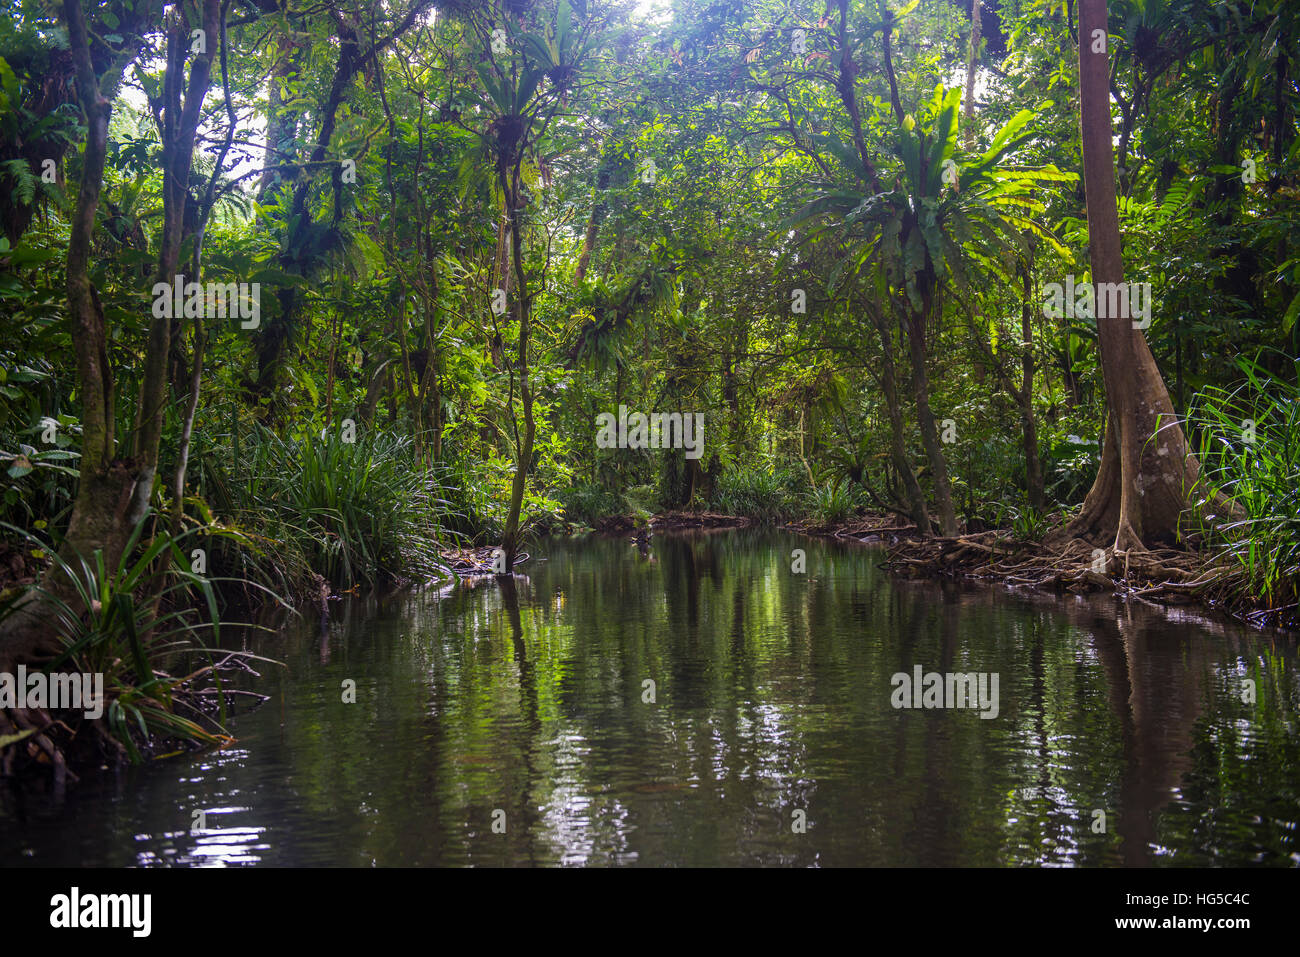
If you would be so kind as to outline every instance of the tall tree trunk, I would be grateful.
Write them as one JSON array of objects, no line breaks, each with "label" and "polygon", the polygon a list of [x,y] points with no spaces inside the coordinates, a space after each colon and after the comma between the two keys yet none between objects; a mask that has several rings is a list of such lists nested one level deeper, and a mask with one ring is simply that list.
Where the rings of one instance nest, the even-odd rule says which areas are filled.
[{"label": "tall tree trunk", "polygon": [[906,324],[913,368],[912,378],[914,397],[922,440],[931,468],[941,533],[946,537],[954,537],[959,533],[951,493],[951,487],[946,461],[930,405],[930,388],[928,379],[925,334],[929,325],[928,317],[934,303],[927,294],[923,309],[910,315]]},{"label": "tall tree trunk", "polygon": [[1026,265],[1023,276],[1021,347],[1021,361],[1022,375],[1018,398],[1026,463],[1026,481],[1028,505],[1036,511],[1041,512],[1044,505],[1043,479],[1039,454],[1036,421],[1033,408],[1035,364],[1033,349],[1032,313],[1033,303],[1032,270]]},{"label": "tall tree trunk", "polygon": [[[234,106],[230,96],[226,21],[232,0],[220,0],[219,13],[220,46],[223,97],[227,115],[227,129],[225,138],[196,213],[197,227],[193,239],[190,272],[197,282],[201,269],[202,248],[210,216],[215,203],[217,183],[221,175],[225,159],[233,141],[237,120]],[[194,317],[193,330],[194,350],[189,388],[173,477],[172,534],[180,534],[182,524],[184,491],[194,424],[200,393],[204,363],[203,352],[206,338],[203,317]]]},{"label": "tall tree trunk", "polygon": [[529,362],[530,319],[531,303],[523,261],[519,163],[515,163],[509,183],[503,171],[501,178],[502,191],[508,208],[511,257],[516,284],[514,301],[519,327],[516,367],[519,377],[521,402],[524,416],[524,433],[521,440],[516,429],[516,466],[512,484],[510,504],[502,539],[505,573],[510,575],[518,549],[521,508],[532,458],[535,436],[534,399],[530,381]]},{"label": "tall tree trunk", "polygon": [[900,478],[911,516],[920,534],[929,535],[933,529],[923,491],[907,457],[903,428],[903,420],[896,379],[892,332],[883,314],[873,310],[873,320],[880,335],[882,351],[881,383],[890,425],[891,458]]},{"label": "tall tree trunk", "polygon": [[975,144],[974,111],[974,90],[982,23],[981,0],[972,0],[971,9],[972,30],[968,54],[964,109],[964,135],[967,149],[973,149]]},{"label": "tall tree trunk", "polygon": [[[1199,463],[1190,452],[1182,429],[1175,417],[1169,395],[1144,336],[1127,316],[1097,319],[1100,362],[1107,396],[1108,416],[1098,475],[1068,533],[1098,542],[1111,540],[1116,550],[1142,549],[1144,543],[1174,539],[1199,473]],[[1111,126],[1108,58],[1102,38],[1107,36],[1107,0],[1079,0],[1079,51],[1082,153],[1093,283],[1122,283],[1124,278],[1117,210]]]},{"label": "tall tree trunk", "polygon": [[[75,72],[76,96],[86,118],[87,128],[80,183],[70,231],[66,270],[68,305],[76,356],[83,431],[78,491],[59,557],[72,568],[100,549],[109,568],[116,566],[131,530],[142,515],[152,486],[153,468],[140,469],[138,461],[117,459],[113,371],[108,358],[108,328],[89,274],[92,238],[102,188],[113,96],[128,58],[112,61],[103,76],[98,75],[92,59],[90,35],[79,0],[64,0],[62,12]],[[8,670],[13,661],[46,659],[61,650],[53,624],[61,600],[76,614],[84,611],[75,585],[56,563],[42,578],[41,588],[26,591],[0,625],[0,670]],[[148,358],[155,359],[160,379],[157,387],[166,390],[166,343],[159,353],[152,342]]]},{"label": "tall tree trunk", "polygon": [[[186,214],[189,201],[189,178],[203,102],[210,86],[212,58],[221,36],[219,0],[204,0],[198,6],[203,45],[194,55],[186,87],[185,62],[191,50],[191,26],[181,7],[174,10],[168,38],[168,64],[165,78],[162,140],[164,212],[157,281],[170,285],[176,281],[183,241],[187,235]],[[138,489],[140,514],[146,509],[158,463],[165,407],[169,394],[166,366],[171,347],[172,319],[156,317],[151,322],[137,411],[134,456],[139,473]],[[191,229],[197,231],[198,217],[190,217]],[[185,279],[197,282],[198,274]]]},{"label": "tall tree trunk", "polygon": [[289,45],[278,57],[268,82],[268,102],[265,118],[267,132],[262,174],[258,189],[258,203],[265,203],[270,190],[281,181],[292,181],[297,175],[296,141],[299,121],[299,110],[285,108],[281,85],[299,73],[302,49],[291,39],[286,37],[280,41]]},{"label": "tall tree trunk", "polygon": [[604,204],[596,203],[591,211],[585,232],[583,245],[575,271],[574,278],[575,283],[583,280],[587,271],[599,229],[599,222],[598,215]]}]

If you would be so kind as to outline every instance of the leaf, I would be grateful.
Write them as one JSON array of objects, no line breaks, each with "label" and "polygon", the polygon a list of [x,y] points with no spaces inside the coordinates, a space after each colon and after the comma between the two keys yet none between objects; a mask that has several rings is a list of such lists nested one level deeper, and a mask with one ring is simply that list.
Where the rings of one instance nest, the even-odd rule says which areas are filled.
[{"label": "leaf", "polygon": [[955,87],[946,98],[938,118],[935,142],[928,159],[929,165],[925,187],[926,195],[932,196],[939,195],[944,161],[955,153],[956,144],[957,124],[956,120],[959,110],[960,88]]},{"label": "leaf", "polygon": [[1298,316],[1300,316],[1300,294],[1297,294],[1292,300],[1283,318],[1282,323],[1283,333],[1289,333],[1292,329]]},{"label": "leaf", "polygon": [[197,495],[185,496],[185,502],[194,506],[199,513],[205,524],[210,525],[214,524],[215,518],[211,509],[203,498]]},{"label": "leaf", "polygon": [[161,82],[158,76],[147,73],[137,65],[134,70],[137,81],[140,83],[146,94],[151,99],[156,99],[160,94]]},{"label": "leaf", "polygon": [[0,89],[2,89],[9,102],[16,104],[20,95],[19,83],[13,70],[4,58],[0,56]]},{"label": "leaf", "polygon": [[521,47],[526,56],[534,63],[545,69],[560,65],[559,60],[554,51],[544,40],[533,34],[525,34],[521,39]]},{"label": "leaf", "polygon": [[1016,137],[1036,115],[1033,111],[1025,109],[1020,111],[1007,122],[995,135],[990,147],[981,157],[981,166],[992,166],[1001,156],[1004,151],[1014,147],[1019,141]]},{"label": "leaf", "polygon": [[33,728],[21,731],[15,734],[7,735],[0,735],[0,750],[10,745],[19,742],[32,735],[36,734],[38,729]]},{"label": "leaf", "polygon": [[502,115],[507,115],[511,112],[510,104],[507,100],[503,83],[496,80],[489,65],[485,62],[480,62],[475,65],[475,69],[489,96]]},{"label": "leaf", "polygon": [[543,70],[533,70],[527,72],[521,79],[519,88],[515,91],[514,110],[515,115],[522,115],[533,96],[540,81],[545,74]]}]

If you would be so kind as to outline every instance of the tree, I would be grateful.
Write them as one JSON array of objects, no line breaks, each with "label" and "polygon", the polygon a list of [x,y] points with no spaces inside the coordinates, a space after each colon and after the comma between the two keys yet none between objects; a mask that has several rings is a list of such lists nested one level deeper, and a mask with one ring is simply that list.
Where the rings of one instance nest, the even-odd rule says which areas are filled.
[{"label": "tree", "polygon": [[[1108,414],[1098,473],[1079,513],[1067,528],[1069,534],[1098,542],[1109,539],[1117,553],[1144,549],[1144,543],[1175,539],[1197,483],[1200,465],[1190,450],[1161,375],[1142,331],[1134,326],[1125,309],[1123,315],[1097,318],[1098,348],[1107,400]],[[1080,117],[1090,256],[1094,289],[1103,284],[1122,284],[1124,276],[1113,161],[1106,0],[1081,0],[1079,10]]]},{"label": "tree", "polygon": [[[82,397],[83,443],[79,489],[61,551],[63,562],[73,569],[99,550],[107,567],[115,568],[131,532],[147,512],[156,476],[168,383],[166,367],[170,347],[171,319],[156,316],[151,320],[130,450],[119,447],[114,427],[116,412],[113,370],[109,362],[109,329],[90,275],[91,244],[103,181],[112,103],[122,69],[144,44],[138,33],[128,56],[112,60],[107,70],[97,70],[91,49],[106,42],[88,28],[79,0],[64,0],[63,14],[76,71],[77,98],[88,121],[82,175],[68,249],[66,278],[69,311],[77,336],[78,379]],[[202,105],[210,80],[212,59],[218,47],[219,0],[197,0],[174,9],[169,20],[163,112],[164,210],[157,279],[169,283],[180,261],[191,162]],[[0,628],[0,657],[27,658],[57,651],[48,624],[58,601],[78,608],[77,590],[56,564],[44,577],[42,590],[31,590]],[[184,64],[192,58],[187,82]]]},{"label": "tree", "polygon": [[[1045,211],[1035,194],[1040,183],[1062,182],[1071,178],[1050,166],[1034,169],[1009,166],[1005,159],[1030,137],[1026,129],[1034,114],[1022,110],[996,134],[986,152],[963,164],[955,158],[960,89],[944,92],[940,86],[920,118],[904,113],[896,97],[893,103],[895,118],[889,150],[873,160],[844,143],[827,138],[824,144],[855,177],[851,188],[828,188],[796,214],[791,223],[803,223],[831,216],[850,248],[839,272],[876,263],[876,290],[881,301],[892,304],[906,335],[912,362],[913,396],[923,444],[931,467],[940,531],[948,537],[958,534],[946,459],[931,404],[931,390],[927,367],[929,333],[943,315],[943,293],[957,294],[970,285],[972,273],[1003,274],[1002,259],[1037,238],[1063,249],[1057,239],[1028,215]],[[893,189],[884,188],[880,181],[893,179]]]},{"label": "tree", "polygon": [[522,435],[514,412],[513,387],[510,404],[515,452],[515,471],[502,541],[506,573],[512,568],[518,549],[522,505],[536,440],[535,387],[530,375],[531,320],[536,290],[526,270],[524,245],[525,213],[532,202],[525,181],[525,163],[536,150],[561,109],[594,41],[588,24],[575,23],[574,10],[566,0],[559,0],[554,27],[548,23],[538,32],[525,32],[512,16],[508,2],[499,21],[494,15],[477,24],[484,58],[477,69],[486,94],[485,112],[494,119],[483,136],[492,158],[496,186],[508,228],[509,259],[514,281],[509,297],[517,328],[517,351],[509,366],[513,383],[517,381],[523,417]]},{"label": "tree", "polygon": [[[329,157],[348,98],[358,74],[369,78],[378,67],[380,55],[430,10],[435,0],[410,0],[409,9],[371,9],[371,21],[363,25],[360,12],[329,7],[333,28],[339,39],[337,63],[319,110],[319,130],[307,162],[298,165],[296,156],[284,157],[293,138],[289,129],[298,127],[298,114],[294,109],[282,115],[283,124],[272,124],[263,171],[263,190],[272,188],[276,174],[292,187],[284,201],[285,241],[279,264],[288,281],[277,290],[278,313],[257,332],[257,373],[253,392],[262,399],[270,398],[279,381],[289,348],[300,329],[306,302],[302,280],[323,271],[330,254],[355,255],[350,233],[343,228],[343,164]],[[327,221],[311,203],[314,173],[329,168],[332,198]],[[272,86],[293,71],[293,58],[278,60]],[[389,32],[379,35],[382,14],[388,14]],[[280,158],[279,166],[272,167],[271,158]],[[266,412],[274,415],[278,411],[268,405]]]}]

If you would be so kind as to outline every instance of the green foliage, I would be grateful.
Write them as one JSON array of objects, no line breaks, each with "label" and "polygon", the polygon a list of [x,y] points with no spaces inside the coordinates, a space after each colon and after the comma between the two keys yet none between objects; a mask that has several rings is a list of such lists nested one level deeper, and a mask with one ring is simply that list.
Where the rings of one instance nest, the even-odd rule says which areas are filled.
[{"label": "green foliage", "polygon": [[580,484],[558,493],[565,520],[573,524],[592,526],[600,519],[619,514],[623,509],[624,505],[617,495],[598,485]]},{"label": "green foliage", "polygon": [[711,501],[711,507],[719,512],[767,521],[778,521],[790,518],[796,513],[798,507],[794,498],[786,488],[786,475],[761,468],[746,468],[738,467],[723,476],[718,482]]},{"label": "green foliage", "polygon": [[47,523],[51,517],[58,521],[66,507],[70,507],[79,470],[74,466],[80,455],[75,451],[58,447],[43,449],[21,443],[14,453],[0,452],[0,487],[3,491],[3,507],[0,512],[6,520],[27,529],[35,522]]},{"label": "green foliage", "polygon": [[856,504],[852,489],[852,483],[838,480],[837,481],[814,487],[811,496],[811,505],[812,513],[821,524],[838,524],[847,521],[853,513]]},{"label": "green foliage", "polygon": [[[72,564],[53,554],[56,571],[72,587],[75,607],[39,585],[34,589],[56,608],[54,627],[64,650],[47,668],[104,675],[103,715],[108,729],[134,763],[143,760],[141,746],[157,739],[175,740],[213,746],[230,740],[219,723],[195,707],[194,702],[176,693],[179,686],[199,675],[187,669],[193,660],[207,661],[201,672],[212,668],[211,650],[219,645],[221,624],[212,580],[191,571],[185,542],[198,536],[197,529],[174,537],[160,529],[145,540],[145,530],[154,525],[153,515],[146,515],[134,530],[116,567],[107,567],[101,550]],[[0,620],[13,611],[22,594],[0,608]],[[179,663],[184,673],[177,678],[162,669]],[[224,697],[219,694],[221,722],[225,720]]]},{"label": "green foliage", "polygon": [[639,485],[627,489],[622,496],[623,500],[634,516],[638,525],[646,525],[655,512],[659,507],[658,493],[652,485]]},{"label": "green foliage", "polygon": [[1039,541],[1050,527],[1049,515],[1031,507],[1012,510],[1011,530],[1015,538],[1025,541]]},{"label": "green foliage", "polygon": [[[1033,363],[1026,406],[1037,421],[1047,502],[1078,504],[1095,476],[1105,413],[1094,320],[1044,318],[1042,285],[1089,271],[1079,167],[1076,64],[1069,17],[1041,2],[1005,6],[980,62],[984,88],[969,121],[961,105],[968,4],[849,4],[847,34],[856,71],[851,90],[835,82],[845,51],[823,5],[755,0],[734,11],[707,0],[679,0],[653,28],[635,11],[572,0],[459,4],[404,25],[411,1],[358,7],[346,16],[361,48],[386,38],[356,73],[337,54],[340,22],[329,8],[290,1],[273,15],[253,8],[230,20],[226,64],[238,123],[220,167],[212,145],[228,133],[223,91],[211,90],[188,189],[216,200],[198,246],[189,223],[184,258],[198,252],[200,279],[262,283],[262,327],[250,331],[227,319],[178,322],[167,374],[177,400],[166,407],[153,504],[169,506],[195,349],[204,359],[184,506],[186,521],[225,530],[211,542],[213,567],[282,591],[301,591],[319,571],[338,588],[426,576],[438,541],[500,542],[516,468],[526,470],[522,519],[527,531],[686,504],[770,520],[849,516],[860,492],[873,508],[909,509],[899,459],[932,498],[938,475],[923,447],[913,387],[924,364],[935,418],[956,421],[958,440],[943,447],[955,505],[970,524],[1009,524],[1026,536],[1042,525],[1024,509],[1028,479],[1020,419],[1022,359]],[[1111,9],[1125,276],[1153,284],[1152,326],[1144,332],[1180,413],[1197,394],[1244,402],[1236,356],[1262,354],[1271,383],[1288,379],[1300,340],[1300,159],[1292,71],[1300,17],[1282,0],[1243,6],[1122,4]],[[37,3],[0,22],[0,276],[0,519],[57,543],[76,487],[84,382],[67,304],[68,203],[80,171],[81,113],[66,82],[65,40]],[[163,151],[153,110],[133,96],[115,100],[88,277],[103,311],[118,457],[130,459],[149,332],[149,291],[161,237]],[[694,411],[708,422],[703,458],[686,461],[679,450],[597,450],[592,416],[618,408]],[[1257,580],[1281,588],[1285,467],[1259,451],[1282,440],[1270,431],[1243,470],[1214,445],[1206,477],[1241,494],[1260,534],[1276,521],[1278,567]],[[246,174],[263,148],[256,129],[287,126],[265,184]],[[164,89],[156,61],[139,56],[124,69],[150,97]],[[537,419],[533,455],[521,459],[524,368]],[[91,5],[90,32],[111,45],[119,10]],[[348,416],[369,425],[351,447],[319,430]],[[808,28],[806,55],[793,55],[785,34],[795,22]],[[33,438],[46,417],[61,422],[55,446]],[[43,153],[60,156],[58,184],[40,178]],[[886,21],[893,32],[893,87],[881,44]],[[890,411],[884,385],[887,358],[898,399]],[[907,331],[924,319],[919,361]],[[531,329],[521,348],[520,305],[527,303]],[[1243,182],[1242,162],[1258,164],[1258,183]],[[504,312],[490,307],[496,287],[509,291]],[[1266,550],[1241,561],[1264,569]]]},{"label": "green foliage", "polygon": [[411,439],[360,429],[354,442],[345,442],[337,427],[324,435],[286,439],[260,426],[243,438],[239,459],[232,470],[219,464],[230,460],[230,449],[213,454],[202,488],[211,488],[216,511],[262,543],[263,558],[319,573],[340,590],[404,578],[428,579],[434,575],[439,524],[448,514],[449,505],[437,472],[426,472],[415,459]]},{"label": "green foliage", "polygon": [[1300,599],[1300,388],[1294,381],[1271,376],[1254,363],[1243,359],[1240,364],[1247,381],[1233,389],[1208,388],[1202,396],[1190,420],[1198,426],[1201,438],[1198,451],[1202,467],[1200,497],[1212,503],[1216,492],[1227,496],[1242,511],[1239,516],[1207,514],[1205,528],[1221,551],[1244,569],[1251,591],[1277,606]]},{"label": "green foliage", "polygon": [[1044,462],[1046,478],[1045,484],[1048,497],[1062,503],[1076,503],[1082,500],[1094,478],[1100,461],[1099,440],[1085,440],[1076,436],[1070,435],[1053,444]]}]

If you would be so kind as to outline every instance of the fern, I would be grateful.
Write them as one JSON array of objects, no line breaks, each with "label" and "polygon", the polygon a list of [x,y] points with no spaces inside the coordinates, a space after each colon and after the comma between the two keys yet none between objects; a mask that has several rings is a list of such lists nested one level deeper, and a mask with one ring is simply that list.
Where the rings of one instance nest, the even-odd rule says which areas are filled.
[{"label": "fern", "polygon": [[38,187],[39,182],[26,159],[17,158],[0,162],[8,178],[13,184],[12,189],[15,196],[22,205],[29,205],[34,201]]}]

